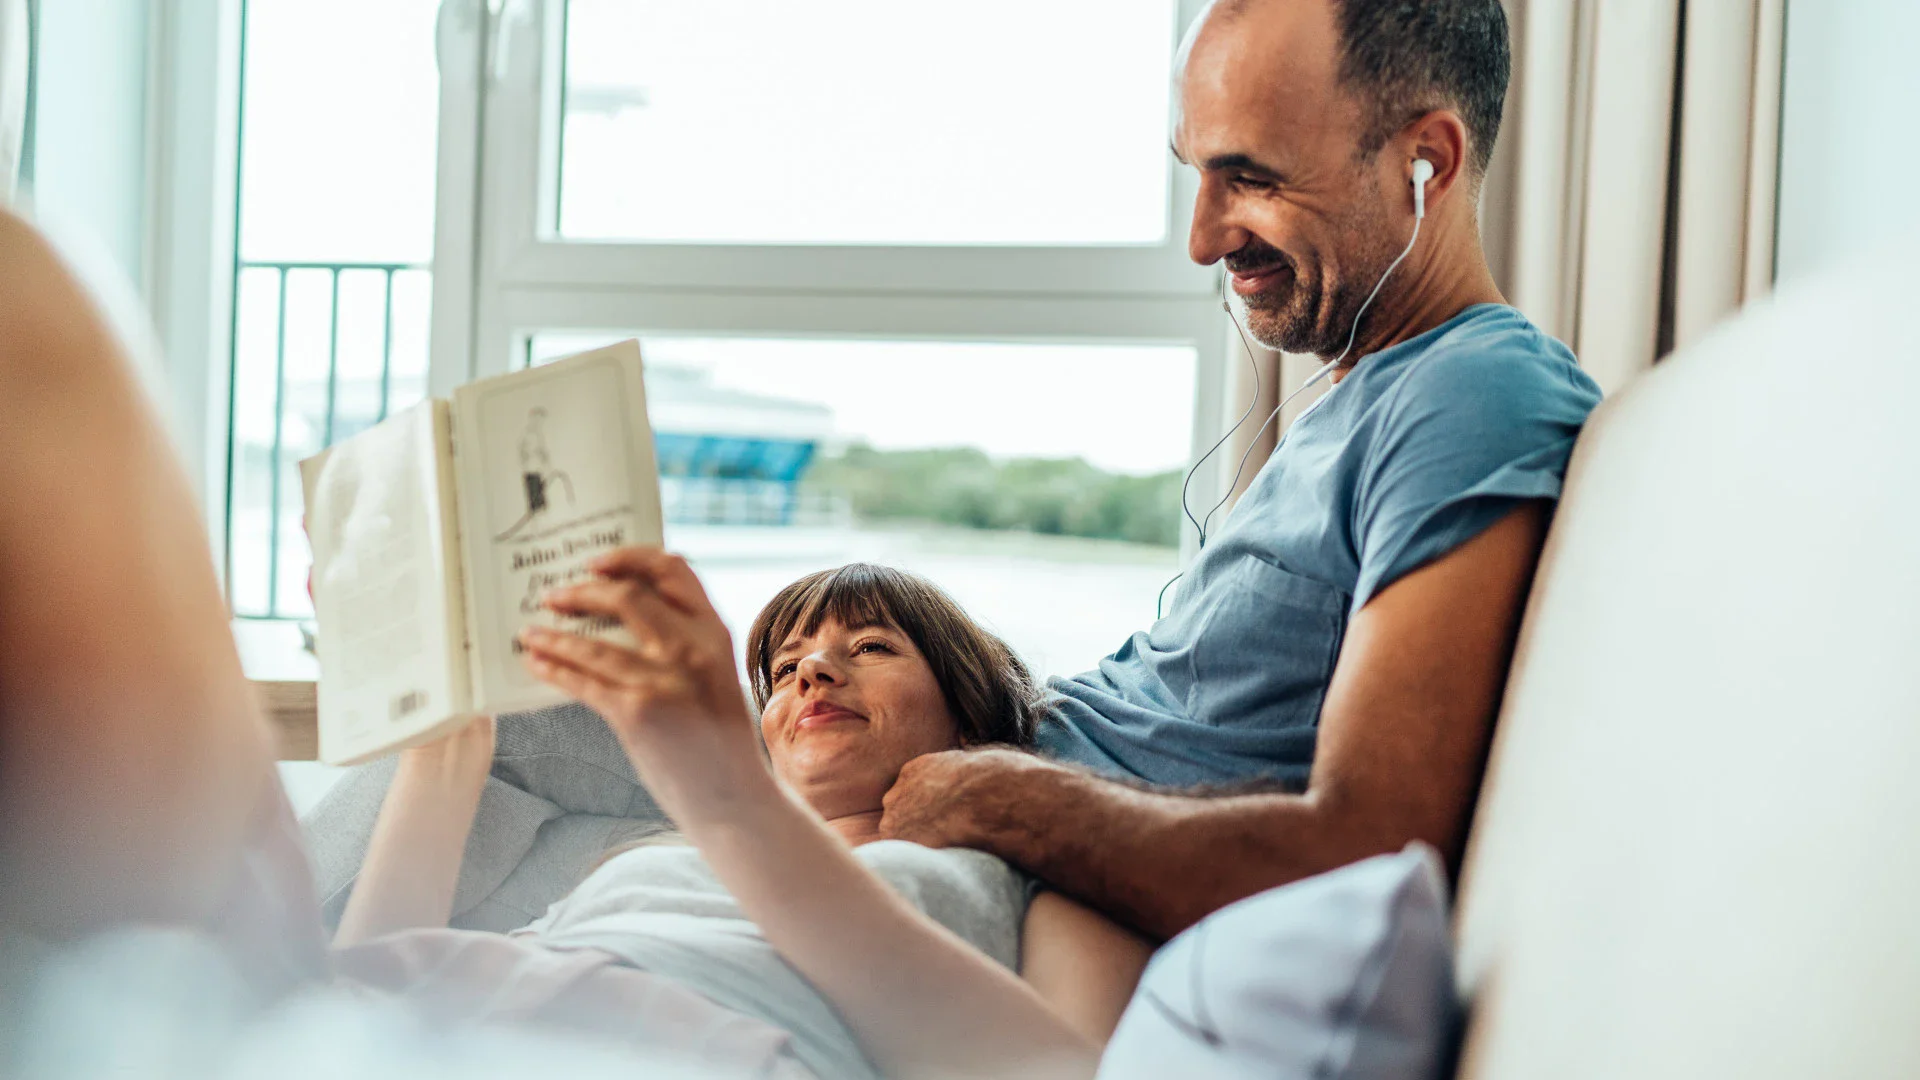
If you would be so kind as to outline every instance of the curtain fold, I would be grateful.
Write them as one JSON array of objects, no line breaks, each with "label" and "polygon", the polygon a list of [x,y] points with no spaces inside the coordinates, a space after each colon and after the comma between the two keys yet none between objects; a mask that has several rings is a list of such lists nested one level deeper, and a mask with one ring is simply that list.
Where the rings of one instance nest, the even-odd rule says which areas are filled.
[{"label": "curtain fold", "polygon": [[1591,6],[1589,80],[1584,121],[1584,197],[1581,201],[1581,247],[1573,269],[1578,279],[1571,343],[1585,368],[1608,393],[1617,389],[1654,362],[1660,339],[1665,268],[1668,185],[1671,174],[1680,0],[1605,0]]},{"label": "curtain fold", "polygon": [[1759,2],[1695,3],[1688,5],[1682,90],[1679,180],[1675,249],[1672,347],[1682,348],[1748,300],[1763,295],[1771,287],[1778,156],[1784,0]]}]

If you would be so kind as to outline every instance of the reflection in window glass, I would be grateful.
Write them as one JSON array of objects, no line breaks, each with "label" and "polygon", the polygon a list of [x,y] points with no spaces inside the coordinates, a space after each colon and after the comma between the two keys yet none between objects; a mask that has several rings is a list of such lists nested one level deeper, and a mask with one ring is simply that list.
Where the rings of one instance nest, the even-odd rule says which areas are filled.
[{"label": "reflection in window glass", "polygon": [[[1069,674],[1086,668],[1152,620],[1156,594],[1178,568],[1178,488],[1190,446],[1196,352],[1185,346],[644,338],[650,411],[660,449],[669,546],[690,555],[739,642],[754,613],[781,587],[807,572],[864,559],[925,573],[1003,635],[1042,674]],[[529,356],[536,363],[604,344],[623,334],[549,333],[535,338]]]},{"label": "reflection in window glass", "polygon": [[1161,243],[1168,227],[1170,80],[1177,27],[1176,0],[973,0],[964,4],[901,3],[897,0],[742,0],[722,5],[673,0],[569,0],[558,231],[572,239],[705,243],[986,244],[1073,245]]}]

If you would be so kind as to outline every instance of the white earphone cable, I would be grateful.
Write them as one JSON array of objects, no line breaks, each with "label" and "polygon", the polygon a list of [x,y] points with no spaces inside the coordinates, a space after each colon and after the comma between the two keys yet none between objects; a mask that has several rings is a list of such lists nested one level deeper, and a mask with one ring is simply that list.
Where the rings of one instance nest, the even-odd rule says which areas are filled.
[{"label": "white earphone cable", "polygon": [[[1354,318],[1347,345],[1338,357],[1324,365],[1297,389],[1284,397],[1270,414],[1251,440],[1221,498],[1202,519],[1196,520],[1187,500],[1192,480],[1204,463],[1242,427],[1257,405],[1259,371],[1249,336],[1223,295],[1223,306],[1241,337],[1255,375],[1255,400],[1236,424],[1199,458],[1186,474],[1181,491],[1181,507],[1184,517],[1196,527],[1199,547],[1204,550],[1212,517],[1230,500],[1255,445],[1288,404],[1336,370],[1352,352],[1364,317],[1391,277],[1416,247],[1425,215],[1424,194],[1420,174],[1416,171],[1416,189],[1418,204],[1413,232],[1406,247],[1384,272]],[[1164,585],[1156,601],[1156,619],[1162,615],[1166,592],[1185,575],[1182,571]]]},{"label": "white earphone cable", "polygon": [[[1194,463],[1183,480],[1181,492],[1181,510],[1186,519],[1194,526],[1204,542],[1205,529],[1200,520],[1196,519],[1188,503],[1188,493],[1192,480],[1199,470],[1250,418],[1258,404],[1258,387],[1260,375],[1255,350],[1248,344],[1247,357],[1253,376],[1254,395],[1247,408],[1233,426]],[[1224,276],[1221,283],[1222,307],[1238,329],[1239,323],[1226,296],[1226,284]],[[1242,330],[1243,342],[1246,336]]]},{"label": "white earphone cable", "polygon": [[[1386,282],[1410,254],[1417,243],[1422,223],[1417,217],[1413,233],[1406,248],[1390,265],[1356,315],[1349,341],[1340,356],[1324,365],[1296,390],[1284,398],[1255,433],[1240,461],[1233,477],[1220,501],[1214,505],[1200,523],[1200,545],[1204,547],[1210,521],[1213,515],[1230,500],[1252,451],[1267,428],[1272,425],[1288,404],[1338,368],[1351,353],[1356,343],[1358,329],[1365,314],[1382,290]],[[1245,340],[1246,333],[1236,319],[1235,326]]]}]

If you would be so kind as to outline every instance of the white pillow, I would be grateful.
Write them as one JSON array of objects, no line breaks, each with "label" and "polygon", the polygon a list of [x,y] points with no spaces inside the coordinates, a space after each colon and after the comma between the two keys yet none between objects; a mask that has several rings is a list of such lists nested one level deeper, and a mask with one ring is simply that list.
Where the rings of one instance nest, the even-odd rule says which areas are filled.
[{"label": "white pillow", "polygon": [[1454,992],[1445,882],[1434,850],[1416,843],[1397,855],[1382,856],[1263,893],[1220,910],[1176,938],[1155,954],[1105,1054],[1098,1074],[1101,1080],[1264,1078],[1271,1080],[1430,1080],[1441,1075],[1453,1056],[1460,1012]]}]

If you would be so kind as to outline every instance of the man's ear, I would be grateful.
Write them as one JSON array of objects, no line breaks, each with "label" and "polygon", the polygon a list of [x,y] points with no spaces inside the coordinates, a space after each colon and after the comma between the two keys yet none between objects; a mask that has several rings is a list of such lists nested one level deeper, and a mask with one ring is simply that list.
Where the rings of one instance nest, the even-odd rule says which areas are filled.
[{"label": "man's ear", "polygon": [[1426,187],[1426,203],[1429,213],[1445,205],[1447,199],[1456,187],[1462,187],[1470,174],[1470,138],[1463,120],[1456,111],[1443,109],[1430,112],[1420,117],[1404,129],[1398,141],[1404,148],[1408,166],[1415,157],[1425,159],[1433,166],[1434,176]]}]

